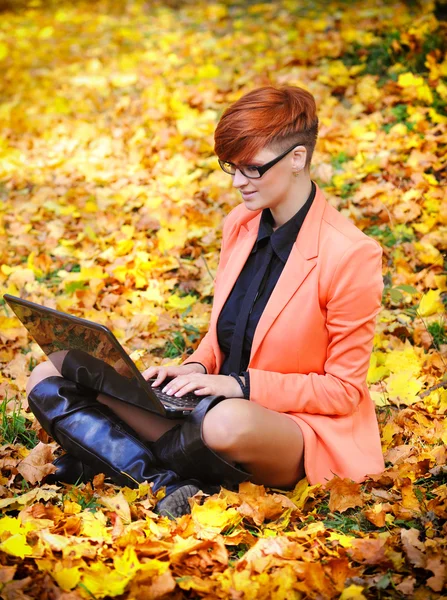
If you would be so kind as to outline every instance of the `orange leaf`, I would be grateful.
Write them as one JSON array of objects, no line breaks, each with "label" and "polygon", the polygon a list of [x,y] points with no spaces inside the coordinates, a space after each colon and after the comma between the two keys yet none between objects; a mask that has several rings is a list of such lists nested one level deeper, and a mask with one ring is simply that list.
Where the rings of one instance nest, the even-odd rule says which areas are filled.
[{"label": "orange leaf", "polygon": [[364,505],[364,499],[360,488],[360,484],[354,482],[348,479],[344,479],[334,478],[326,485],[326,489],[330,490],[329,508],[331,512],[338,511],[343,512],[350,508],[361,507]]}]

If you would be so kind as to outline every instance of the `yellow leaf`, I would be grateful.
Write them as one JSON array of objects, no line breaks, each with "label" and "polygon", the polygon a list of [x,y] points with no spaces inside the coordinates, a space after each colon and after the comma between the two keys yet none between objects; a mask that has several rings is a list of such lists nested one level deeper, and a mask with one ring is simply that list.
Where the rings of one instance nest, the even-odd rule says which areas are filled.
[{"label": "yellow leaf", "polygon": [[380,90],[378,89],[375,77],[371,75],[367,75],[361,78],[357,86],[357,93],[362,103],[374,103],[381,98],[382,94]]},{"label": "yellow leaf", "polygon": [[0,538],[3,538],[2,534],[7,533],[12,534],[12,535],[21,533],[22,534],[26,533],[31,529],[25,529],[20,519],[7,516],[4,516],[0,521]]},{"label": "yellow leaf", "polygon": [[0,61],[7,57],[9,53],[9,49],[7,45],[5,43],[1,42],[0,43]]},{"label": "yellow leaf", "polygon": [[447,275],[434,275],[435,284],[440,291],[443,292],[447,291]]},{"label": "yellow leaf", "polygon": [[81,578],[79,567],[65,568],[64,567],[59,570],[53,572],[52,574],[55,580],[58,584],[64,591],[68,591],[76,587],[79,582]]},{"label": "yellow leaf", "polygon": [[350,536],[349,536],[333,531],[329,534],[328,540],[331,541],[337,541],[342,547],[347,548],[352,547],[352,541],[357,538]]},{"label": "yellow leaf", "polygon": [[[38,501],[42,500],[46,501],[58,495],[57,489],[46,489],[43,487],[39,488],[35,488],[30,490],[24,494],[15,497],[0,499],[0,509],[8,508],[8,510],[14,510]],[[0,523],[4,522],[0,519]]]},{"label": "yellow leaf", "polygon": [[428,113],[431,121],[436,124],[447,124],[447,117],[437,112],[434,108],[430,107],[428,110]]},{"label": "yellow leaf", "polygon": [[20,323],[17,319],[16,317],[6,317],[0,316],[0,330],[13,329],[19,327],[20,327]]},{"label": "yellow leaf", "polygon": [[397,82],[399,86],[404,87],[410,87],[414,86],[416,87],[424,85],[424,79],[420,76],[416,76],[410,72],[399,75]]},{"label": "yellow leaf", "polygon": [[240,520],[240,516],[236,509],[231,507],[227,509],[227,504],[224,499],[214,498],[208,498],[203,505],[194,504],[191,513],[193,521],[201,528],[211,529],[217,533],[219,533],[228,526]]},{"label": "yellow leaf", "polygon": [[27,543],[26,538],[26,534],[18,533],[13,535],[6,540],[0,544],[0,550],[6,553],[23,559],[26,556],[33,555],[33,550]]},{"label": "yellow leaf", "polygon": [[133,574],[129,576],[123,575],[108,568],[103,563],[95,562],[83,570],[82,582],[89,591],[94,596],[98,598],[103,598],[107,596],[117,596],[123,594],[127,585],[132,578]]},{"label": "yellow leaf", "polygon": [[83,511],[81,505],[76,502],[68,500],[65,500],[64,503],[63,507],[64,509],[64,513],[69,514],[77,514]]},{"label": "yellow leaf", "polygon": [[417,252],[417,258],[425,264],[434,265],[436,264],[442,266],[443,262],[443,258],[439,250],[431,244],[426,242],[415,242],[414,247]]},{"label": "yellow leaf", "polygon": [[174,248],[182,248],[184,245],[188,237],[189,230],[188,221],[183,217],[176,222],[162,223],[162,228],[157,231],[156,235],[158,239],[160,252],[164,252]]},{"label": "yellow leaf", "polygon": [[425,83],[421,86],[418,86],[417,91],[417,98],[423,102],[429,105],[433,103],[433,95],[431,90],[429,86]]},{"label": "yellow leaf", "polygon": [[393,373],[398,373],[404,370],[412,375],[419,375],[421,368],[421,361],[416,352],[415,348],[408,342],[403,350],[393,350],[388,353],[385,360],[385,366]]},{"label": "yellow leaf", "polygon": [[108,277],[104,270],[101,266],[83,267],[82,265],[80,271],[77,275],[77,279],[80,281],[88,281],[91,279],[99,279]]},{"label": "yellow leaf", "polygon": [[219,68],[212,63],[207,63],[207,64],[200,66],[197,72],[197,77],[200,79],[209,79],[215,77],[217,77],[220,73],[220,72]]},{"label": "yellow leaf", "polygon": [[418,313],[421,317],[426,317],[438,313],[444,313],[444,306],[440,298],[441,290],[430,290],[425,294],[423,296],[419,304]]},{"label": "yellow leaf", "polygon": [[84,208],[85,212],[90,213],[95,213],[98,211],[98,207],[95,201],[91,200],[87,201]]},{"label": "yellow leaf", "polygon": [[313,491],[319,487],[319,485],[310,486],[308,482],[307,478],[302,478],[297,484],[292,492],[288,496],[300,510],[303,508],[306,501],[311,495]]},{"label": "yellow leaf", "polygon": [[131,239],[124,239],[117,243],[116,247],[115,248],[115,252],[116,256],[122,256],[126,255],[130,253],[134,246],[134,241]]},{"label": "yellow leaf", "polygon": [[389,404],[390,404],[386,395],[384,392],[374,391],[370,391],[370,396],[376,406],[379,407],[389,406]]},{"label": "yellow leaf", "polygon": [[37,277],[42,277],[43,275],[43,271],[39,268],[35,266],[34,262],[35,256],[35,252],[30,252],[30,253],[27,260],[27,267],[32,270]]},{"label": "yellow leaf", "polygon": [[387,390],[391,400],[396,400],[400,403],[410,405],[421,401],[418,394],[421,389],[423,384],[421,380],[414,377],[413,372],[404,370],[400,372],[392,374],[387,380]]},{"label": "yellow leaf", "polygon": [[[435,390],[428,395],[429,396],[424,397],[424,404],[426,407],[428,412],[441,414],[445,415],[447,412],[447,390]],[[441,437],[444,444],[447,445],[447,419],[443,419],[443,425],[445,430]]]},{"label": "yellow leaf", "polygon": [[90,538],[93,540],[104,542],[111,540],[110,532],[107,529],[105,524],[107,520],[105,515],[99,511],[92,513],[88,511],[84,511],[80,514],[82,521],[80,535]]},{"label": "yellow leaf", "polygon": [[381,380],[388,375],[389,375],[390,371],[387,367],[382,365],[378,366],[378,354],[383,355],[383,353],[379,353],[373,352],[371,356],[369,369],[367,376],[367,383],[369,384],[376,383]]},{"label": "yellow leaf", "polygon": [[14,270],[13,268],[6,264],[2,264],[0,268],[1,272],[6,275],[10,275]]},{"label": "yellow leaf", "polygon": [[47,39],[52,37],[54,33],[54,28],[51,26],[47,26],[43,28],[42,28],[39,33],[38,36],[40,39]]},{"label": "yellow leaf", "polygon": [[366,598],[362,593],[364,589],[363,587],[355,584],[351,584],[350,586],[344,589],[341,595],[339,600],[366,600]]},{"label": "yellow leaf", "polygon": [[170,308],[176,309],[180,311],[183,311],[197,301],[197,297],[190,295],[180,297],[173,293],[169,298],[166,305]]},{"label": "yellow leaf", "polygon": [[134,547],[129,545],[125,549],[121,556],[117,555],[114,558],[114,566],[117,572],[123,575],[128,577],[132,577],[139,569],[141,565],[137,557]]}]

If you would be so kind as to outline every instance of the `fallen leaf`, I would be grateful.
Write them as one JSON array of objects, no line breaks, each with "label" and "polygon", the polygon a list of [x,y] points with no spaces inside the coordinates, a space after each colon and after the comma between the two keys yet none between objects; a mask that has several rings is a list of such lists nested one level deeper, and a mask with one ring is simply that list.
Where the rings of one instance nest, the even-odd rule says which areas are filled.
[{"label": "fallen leaf", "polygon": [[336,511],[343,512],[350,508],[361,507],[364,505],[364,501],[360,486],[361,485],[350,480],[346,479],[333,478],[325,487],[330,490],[329,510],[332,512]]},{"label": "fallen leaf", "polygon": [[56,466],[52,464],[54,452],[54,446],[40,442],[36,447],[32,449],[29,455],[17,465],[17,470],[28,483],[35,484],[41,481],[46,476],[56,471]]}]

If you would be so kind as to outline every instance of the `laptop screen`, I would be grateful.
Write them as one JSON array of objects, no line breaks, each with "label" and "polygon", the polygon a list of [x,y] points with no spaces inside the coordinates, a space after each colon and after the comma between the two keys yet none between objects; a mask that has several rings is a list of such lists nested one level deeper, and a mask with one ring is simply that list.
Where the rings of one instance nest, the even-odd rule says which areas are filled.
[{"label": "laptop screen", "polygon": [[140,387],[141,382],[135,373],[137,370],[113,336],[97,324],[38,305],[34,308],[32,303],[22,304],[8,298],[8,302],[20,320],[43,351],[59,371],[61,371],[63,361],[68,351],[77,350],[76,358],[88,367],[90,356],[103,361],[114,368],[119,374],[127,378],[128,384]]}]

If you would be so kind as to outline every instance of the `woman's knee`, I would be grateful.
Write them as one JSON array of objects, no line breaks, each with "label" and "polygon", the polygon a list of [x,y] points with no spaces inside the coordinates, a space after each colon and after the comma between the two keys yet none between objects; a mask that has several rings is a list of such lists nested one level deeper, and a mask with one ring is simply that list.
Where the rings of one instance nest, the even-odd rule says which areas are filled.
[{"label": "woman's knee", "polygon": [[251,424],[247,409],[247,401],[238,399],[228,399],[221,402],[207,413],[204,419],[202,432],[205,443],[215,451],[227,451],[239,446],[249,433]]},{"label": "woman's knee", "polygon": [[26,387],[26,394],[29,395],[33,388],[42,380],[52,376],[60,376],[60,374],[54,366],[50,361],[45,361],[36,366],[31,373],[28,379]]}]

